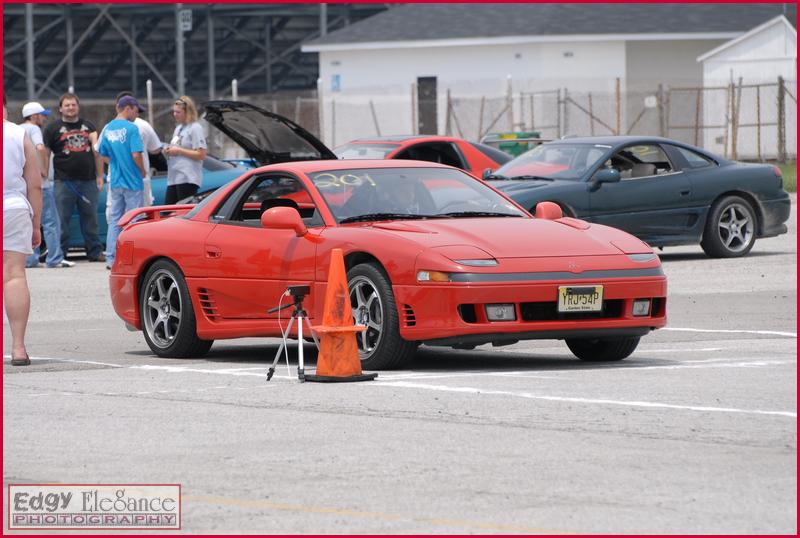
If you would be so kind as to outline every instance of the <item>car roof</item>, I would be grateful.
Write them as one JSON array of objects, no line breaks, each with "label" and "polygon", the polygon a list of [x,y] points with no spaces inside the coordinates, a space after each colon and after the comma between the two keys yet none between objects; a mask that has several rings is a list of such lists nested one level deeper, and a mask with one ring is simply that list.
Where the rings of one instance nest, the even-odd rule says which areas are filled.
[{"label": "car roof", "polygon": [[404,160],[386,160],[382,159],[366,160],[347,160],[340,159],[336,160],[296,161],[291,162],[279,163],[254,169],[258,172],[265,171],[291,169],[305,174],[319,171],[336,170],[344,170],[366,168],[453,168],[437,163],[424,161]]},{"label": "car roof", "polygon": [[632,136],[627,135],[623,136],[602,136],[574,137],[557,139],[547,143],[550,144],[558,144],[562,143],[567,144],[573,143],[586,144],[597,144],[614,146],[622,144],[633,143],[651,142],[656,143],[677,143],[682,145],[684,144],[674,140],[661,137],[653,136]]},{"label": "car roof", "polygon": [[347,143],[371,143],[394,142],[423,141],[447,141],[458,140],[457,138],[448,136],[432,135],[390,135],[386,136],[365,137],[352,140]]}]

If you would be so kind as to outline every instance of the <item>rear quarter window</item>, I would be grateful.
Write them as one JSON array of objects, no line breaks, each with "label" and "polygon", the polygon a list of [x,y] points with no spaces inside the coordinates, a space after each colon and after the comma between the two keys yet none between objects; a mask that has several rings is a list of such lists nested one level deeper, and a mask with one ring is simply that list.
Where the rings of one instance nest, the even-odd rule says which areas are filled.
[{"label": "rear quarter window", "polygon": [[474,148],[483,154],[497,163],[502,165],[509,161],[514,157],[507,153],[492,147],[483,144],[470,142],[469,144]]}]

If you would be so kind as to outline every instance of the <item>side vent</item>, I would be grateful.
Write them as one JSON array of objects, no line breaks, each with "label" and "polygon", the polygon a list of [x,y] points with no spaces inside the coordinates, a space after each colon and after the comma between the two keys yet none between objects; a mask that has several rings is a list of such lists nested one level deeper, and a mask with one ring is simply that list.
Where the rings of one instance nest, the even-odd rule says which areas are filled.
[{"label": "side vent", "polygon": [[216,304],[208,290],[204,288],[199,288],[198,291],[199,300],[204,313],[210,321],[217,321],[219,317]]},{"label": "side vent", "polygon": [[415,314],[412,307],[407,304],[403,305],[402,313],[404,326],[408,327],[412,327],[416,325],[416,319]]}]

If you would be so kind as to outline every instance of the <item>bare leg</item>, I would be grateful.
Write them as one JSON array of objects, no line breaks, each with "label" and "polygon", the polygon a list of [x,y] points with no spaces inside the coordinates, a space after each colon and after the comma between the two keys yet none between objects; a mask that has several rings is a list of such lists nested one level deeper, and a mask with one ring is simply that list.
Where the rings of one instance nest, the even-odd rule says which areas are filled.
[{"label": "bare leg", "polygon": [[26,357],[25,334],[30,308],[30,296],[25,273],[25,254],[11,251],[3,251],[3,286],[4,304],[7,316],[9,320],[12,336],[12,358],[21,358]]}]

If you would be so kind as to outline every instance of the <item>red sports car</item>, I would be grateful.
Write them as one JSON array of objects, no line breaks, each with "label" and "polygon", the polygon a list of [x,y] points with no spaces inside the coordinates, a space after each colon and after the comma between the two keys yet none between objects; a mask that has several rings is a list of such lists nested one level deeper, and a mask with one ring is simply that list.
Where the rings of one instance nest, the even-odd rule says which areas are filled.
[{"label": "red sports car", "polygon": [[114,310],[128,325],[142,331],[153,353],[163,357],[202,356],[216,339],[281,336],[280,313],[272,313],[289,286],[308,285],[311,291],[304,304],[313,325],[321,320],[331,249],[343,249],[355,320],[369,328],[357,337],[364,369],[394,368],[409,362],[419,344],[468,348],[487,343],[502,345],[525,339],[562,339],[578,358],[586,360],[620,360],[633,353],[641,336],[666,324],[666,281],[659,259],[647,244],[619,230],[562,216],[558,206],[543,203],[536,218],[488,185],[456,168],[419,161],[376,160],[370,161],[328,160],[294,161],[287,155],[288,162],[255,169],[220,189],[196,206],[168,206],[141,208],[125,214],[110,282]]},{"label": "red sports car", "polygon": [[481,177],[487,169],[493,171],[511,160],[512,156],[504,152],[484,144],[474,143],[455,137],[426,135],[410,135],[406,136],[390,136],[359,139],[335,148],[334,153],[341,159],[406,159],[440,163],[462,169],[477,177]]}]

